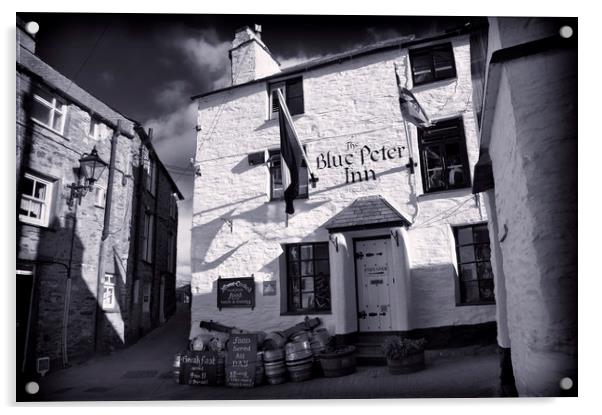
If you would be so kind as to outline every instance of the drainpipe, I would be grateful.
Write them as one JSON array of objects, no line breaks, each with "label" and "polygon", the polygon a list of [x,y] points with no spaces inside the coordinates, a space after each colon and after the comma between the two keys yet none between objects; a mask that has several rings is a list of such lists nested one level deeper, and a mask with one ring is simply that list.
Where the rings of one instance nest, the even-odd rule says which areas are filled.
[{"label": "drainpipe", "polygon": [[104,220],[100,244],[97,271],[97,293],[95,327],[94,335],[95,335],[94,349],[95,353],[98,349],[100,324],[102,313],[103,282],[104,280],[104,260],[106,249],[106,241],[109,236],[114,182],[117,144],[119,135],[121,134],[121,120],[117,120],[117,124],[115,129],[111,138],[111,152],[109,164],[109,173],[105,205]]}]

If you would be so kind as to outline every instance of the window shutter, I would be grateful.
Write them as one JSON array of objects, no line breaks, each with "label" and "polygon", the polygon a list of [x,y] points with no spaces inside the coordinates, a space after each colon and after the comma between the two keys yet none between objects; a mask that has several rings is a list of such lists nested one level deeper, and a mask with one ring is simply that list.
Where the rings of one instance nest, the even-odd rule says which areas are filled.
[{"label": "window shutter", "polygon": [[301,114],[304,113],[304,106],[303,87],[302,78],[297,78],[287,81],[286,86],[286,96],[287,104],[289,108],[291,115]]}]

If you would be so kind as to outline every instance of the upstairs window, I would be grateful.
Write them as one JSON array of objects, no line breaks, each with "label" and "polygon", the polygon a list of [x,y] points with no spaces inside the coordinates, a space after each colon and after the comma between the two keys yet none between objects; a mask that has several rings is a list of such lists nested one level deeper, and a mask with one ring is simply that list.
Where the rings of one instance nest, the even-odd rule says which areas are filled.
[{"label": "upstairs window", "polygon": [[144,166],[145,174],[145,189],[154,196],[156,193],[156,181],[157,177],[156,160],[150,159],[145,162]]},{"label": "upstairs window", "polygon": [[423,186],[425,193],[470,187],[470,177],[462,118],[437,122],[433,127],[418,129],[419,149],[420,149]]},{"label": "upstairs window", "polygon": [[[270,177],[270,200],[284,200],[284,188],[282,174],[280,149],[268,150],[269,157],[268,162]],[[297,199],[308,197],[308,175],[307,166],[303,160],[300,173],[299,182],[299,193]]]},{"label": "upstairs window", "polygon": [[154,231],[154,217],[150,212],[145,212],[144,217],[143,229],[142,258],[145,262],[152,263],[153,261],[153,253]]},{"label": "upstairs window", "polygon": [[93,117],[91,117],[88,134],[89,137],[95,140],[99,140],[101,138],[102,134],[102,123],[97,118]]},{"label": "upstairs window", "polygon": [[278,117],[279,109],[279,103],[277,97],[277,89],[281,90],[284,97],[285,97],[287,106],[291,115],[301,114],[304,113],[304,106],[303,85],[302,78],[298,77],[275,83],[269,85],[270,107],[270,119],[275,119]]},{"label": "upstairs window", "polygon": [[330,280],[329,251],[328,241],[318,243],[292,244],[286,246],[288,310],[290,312],[326,312],[331,310]]},{"label": "upstairs window", "polygon": [[47,180],[26,172],[22,183],[19,210],[19,220],[25,223],[42,226],[48,226],[53,187],[53,183]]},{"label": "upstairs window", "polygon": [[105,310],[114,310],[116,303],[115,280],[115,274],[105,274],[103,282],[103,293],[102,308]]},{"label": "upstairs window", "polygon": [[490,249],[490,243],[488,229],[486,224],[478,224],[459,227],[454,227],[454,233],[459,273],[459,304],[492,304],[495,303],[493,275],[490,259],[491,254]]},{"label": "upstairs window", "polygon": [[33,95],[33,100],[31,118],[35,121],[43,125],[60,134],[63,135],[66,115],[66,106],[63,101],[51,93],[39,87]]},{"label": "upstairs window", "polygon": [[176,219],[177,217],[177,203],[175,194],[173,195],[171,195],[169,201],[169,217],[173,219]]},{"label": "upstairs window", "polygon": [[432,82],[456,77],[456,71],[453,50],[451,43],[438,45],[417,49],[411,49],[409,53],[412,71],[413,85],[416,86]]}]

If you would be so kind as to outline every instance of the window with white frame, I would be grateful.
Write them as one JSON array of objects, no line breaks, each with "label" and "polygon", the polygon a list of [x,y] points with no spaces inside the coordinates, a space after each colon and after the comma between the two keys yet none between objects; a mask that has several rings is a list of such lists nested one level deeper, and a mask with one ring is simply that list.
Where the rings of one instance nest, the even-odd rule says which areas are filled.
[{"label": "window with white frame", "polygon": [[44,89],[39,88],[34,92],[31,113],[31,118],[35,121],[47,127],[60,134],[63,134],[64,130],[67,106],[65,104],[62,100]]},{"label": "window with white frame", "polygon": [[171,273],[175,273],[176,255],[176,239],[174,233],[168,233],[168,242],[167,265],[167,271]]},{"label": "window with white frame", "polygon": [[23,179],[21,190],[19,209],[19,217],[20,221],[31,224],[43,226],[49,226],[49,220],[53,186],[53,182],[30,173],[26,173]]},{"label": "window with white frame", "polygon": [[[284,199],[284,187],[282,173],[280,149],[272,149],[267,151],[269,156],[268,163],[270,178],[270,200],[280,200]],[[308,181],[309,177],[306,163],[303,159],[299,175],[299,191],[297,199],[308,198]]]},{"label": "window with white frame", "polygon": [[103,293],[102,306],[104,310],[111,310],[115,308],[116,301],[115,282],[115,274],[105,274],[103,282]]},{"label": "window with white frame", "polygon": [[98,184],[94,184],[94,190],[95,206],[97,207],[104,208],[106,203],[106,188]]},{"label": "window with white frame", "polygon": [[97,117],[92,116],[90,120],[88,135],[90,137],[98,141],[101,137],[102,128],[102,124],[99,119],[95,118]]},{"label": "window with white frame", "polygon": [[145,189],[153,195],[155,195],[156,191],[156,179],[157,175],[156,162],[155,160],[149,158],[149,160],[144,164],[145,174]]},{"label": "window with white frame", "polygon": [[149,263],[152,263],[153,253],[154,224],[154,215],[146,211],[144,215],[143,233],[143,237],[142,250],[143,248],[142,256],[143,260]]}]

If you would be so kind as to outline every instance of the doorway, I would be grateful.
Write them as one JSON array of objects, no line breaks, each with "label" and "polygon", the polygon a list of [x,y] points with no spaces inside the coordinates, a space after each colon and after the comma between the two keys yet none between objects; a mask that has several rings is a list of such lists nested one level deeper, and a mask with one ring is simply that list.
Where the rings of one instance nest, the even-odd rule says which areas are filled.
[{"label": "doorway", "polygon": [[392,280],[390,267],[391,253],[391,242],[389,236],[355,239],[354,244],[355,269],[357,293],[358,323],[359,332],[376,332],[392,330],[391,301],[391,284]]}]

